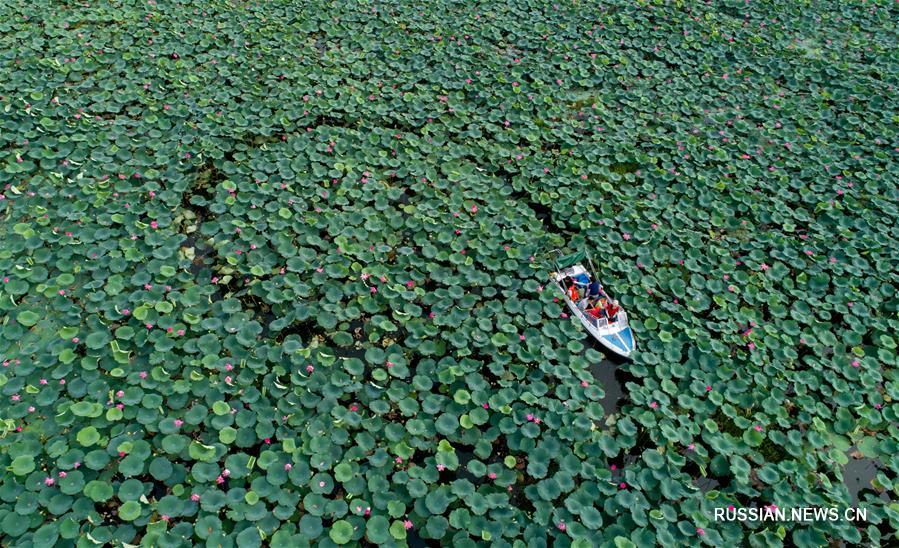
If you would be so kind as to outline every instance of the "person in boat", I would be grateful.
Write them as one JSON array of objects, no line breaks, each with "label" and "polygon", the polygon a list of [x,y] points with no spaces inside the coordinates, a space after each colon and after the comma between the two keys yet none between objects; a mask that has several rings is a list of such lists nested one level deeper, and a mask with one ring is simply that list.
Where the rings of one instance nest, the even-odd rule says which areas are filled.
[{"label": "person in boat", "polygon": [[595,299],[601,297],[608,298],[608,296],[605,292],[601,283],[597,280],[592,280],[588,288],[588,297]]},{"label": "person in boat", "polygon": [[620,309],[620,307],[617,300],[613,300],[608,303],[606,310],[607,315],[610,321],[614,321],[616,315]]},{"label": "person in boat", "polygon": [[568,296],[573,302],[577,303],[579,299],[579,291],[576,283],[573,279],[571,284],[568,288]]},{"label": "person in boat", "polygon": [[587,313],[593,318],[597,319],[601,319],[605,317],[606,313],[605,309],[602,302],[595,302],[593,306],[587,309]]}]

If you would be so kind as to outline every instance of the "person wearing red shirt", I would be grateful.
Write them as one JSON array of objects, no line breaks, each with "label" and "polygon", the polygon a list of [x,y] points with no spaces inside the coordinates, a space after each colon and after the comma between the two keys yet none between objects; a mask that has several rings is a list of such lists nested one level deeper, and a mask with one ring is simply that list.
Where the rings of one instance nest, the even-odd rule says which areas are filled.
[{"label": "person wearing red shirt", "polygon": [[608,303],[606,309],[606,313],[610,320],[614,320],[615,316],[620,309],[618,305],[618,300],[613,300]]},{"label": "person wearing red shirt", "polygon": [[579,292],[577,286],[573,283],[568,289],[569,298],[574,302],[577,302],[579,299]]}]

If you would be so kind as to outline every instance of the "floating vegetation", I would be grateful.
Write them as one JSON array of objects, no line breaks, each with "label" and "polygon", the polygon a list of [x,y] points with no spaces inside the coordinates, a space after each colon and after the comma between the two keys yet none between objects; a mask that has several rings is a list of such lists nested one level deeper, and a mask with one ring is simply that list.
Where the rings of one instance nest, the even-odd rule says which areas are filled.
[{"label": "floating vegetation", "polygon": [[[897,437],[898,219],[896,2],[793,1],[492,3],[158,2],[12,2],[0,8],[0,465],[0,544],[13,547],[95,544],[285,546],[375,544],[623,546],[896,544]],[[632,362],[620,364],[621,400],[593,375],[603,359],[548,289],[546,249],[587,246],[641,342]],[[850,506],[858,491],[838,481],[850,446],[880,463],[870,488],[857,495],[870,523],[746,523],[712,521],[714,507]]]}]

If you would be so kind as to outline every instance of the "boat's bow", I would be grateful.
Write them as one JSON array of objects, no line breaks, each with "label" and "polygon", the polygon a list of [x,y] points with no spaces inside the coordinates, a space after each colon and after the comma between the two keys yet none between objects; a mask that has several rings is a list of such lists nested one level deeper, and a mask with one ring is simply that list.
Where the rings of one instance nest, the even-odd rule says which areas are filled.
[{"label": "boat's bow", "polygon": [[599,337],[601,342],[610,350],[623,357],[629,357],[635,348],[635,343],[632,331],[628,325],[621,329],[611,333],[603,334]]}]

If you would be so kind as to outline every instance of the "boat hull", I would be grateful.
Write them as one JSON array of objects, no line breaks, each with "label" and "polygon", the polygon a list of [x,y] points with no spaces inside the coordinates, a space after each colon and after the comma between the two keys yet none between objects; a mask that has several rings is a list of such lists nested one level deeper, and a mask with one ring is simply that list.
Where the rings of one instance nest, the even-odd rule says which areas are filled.
[{"label": "boat hull", "polygon": [[604,347],[611,352],[621,357],[628,358],[633,354],[636,346],[632,330],[629,325],[620,325],[612,324],[607,328],[599,328],[595,326],[590,321],[583,312],[579,309],[575,303],[566,297],[565,300],[568,305],[569,309],[591,336]]},{"label": "boat hull", "polygon": [[571,300],[561,284],[561,280],[574,272],[583,271],[583,267],[576,265],[570,269],[553,274],[553,279],[557,288],[561,294],[572,314],[577,318],[588,333],[611,353],[624,358],[629,358],[634,352],[636,348],[636,343],[633,332],[629,325],[626,313],[621,310],[615,322],[609,323],[604,320],[598,320],[588,315],[578,307],[576,303]]}]

